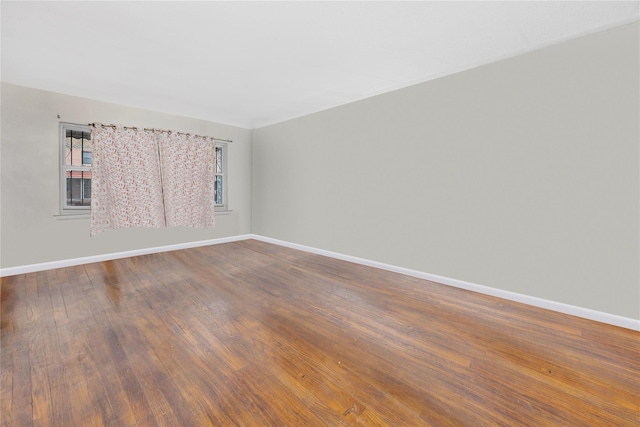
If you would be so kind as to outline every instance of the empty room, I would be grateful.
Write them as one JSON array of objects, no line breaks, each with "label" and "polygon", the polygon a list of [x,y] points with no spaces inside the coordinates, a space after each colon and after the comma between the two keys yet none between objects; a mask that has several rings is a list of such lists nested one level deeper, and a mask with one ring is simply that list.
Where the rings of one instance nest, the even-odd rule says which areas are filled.
[{"label": "empty room", "polygon": [[163,1],[133,2],[1,1],[0,247],[1,337],[0,426],[30,426],[640,426],[640,2],[636,1],[192,2]]}]

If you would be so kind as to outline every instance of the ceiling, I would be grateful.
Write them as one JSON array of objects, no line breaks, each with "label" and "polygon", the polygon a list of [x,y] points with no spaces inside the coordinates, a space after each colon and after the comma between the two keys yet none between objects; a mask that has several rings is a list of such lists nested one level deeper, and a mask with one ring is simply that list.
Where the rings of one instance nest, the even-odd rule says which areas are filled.
[{"label": "ceiling", "polygon": [[261,127],[362,99],[523,53],[569,39],[633,22],[639,17],[639,1],[557,2],[183,2],[1,2],[1,81],[25,86],[249,128]]}]

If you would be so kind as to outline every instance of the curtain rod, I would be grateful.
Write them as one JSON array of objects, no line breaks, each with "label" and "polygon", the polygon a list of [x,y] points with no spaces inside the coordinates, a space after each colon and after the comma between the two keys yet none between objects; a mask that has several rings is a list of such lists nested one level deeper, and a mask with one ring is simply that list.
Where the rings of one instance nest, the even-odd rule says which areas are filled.
[{"label": "curtain rod", "polygon": [[[192,135],[191,133],[180,132],[162,129],[152,128],[141,128],[146,131],[158,132],[171,133],[175,133],[179,135]],[[193,134],[194,136],[213,139],[215,141],[225,142],[232,143],[233,141],[228,139],[224,139],[213,137],[208,136],[204,136]],[[97,127],[97,126],[106,127],[116,128],[119,126],[112,124],[106,125],[98,123],[89,123],[88,126]],[[133,126],[122,126],[122,128],[127,129],[132,129],[137,130],[140,128]]]}]

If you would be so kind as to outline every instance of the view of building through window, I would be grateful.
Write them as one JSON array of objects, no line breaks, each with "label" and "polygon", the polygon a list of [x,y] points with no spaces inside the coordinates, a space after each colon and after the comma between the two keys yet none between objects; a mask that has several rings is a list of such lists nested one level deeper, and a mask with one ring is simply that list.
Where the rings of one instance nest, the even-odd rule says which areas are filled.
[{"label": "view of building through window", "polygon": [[215,187],[214,185],[215,197],[215,202],[216,206],[224,206],[223,191],[224,168],[223,167],[223,147],[218,144],[215,148],[216,164]]},{"label": "view of building through window", "polygon": [[65,131],[65,160],[66,198],[66,207],[80,207],[84,206],[89,207],[91,204],[91,169],[92,153],[91,134],[89,130],[86,131],[67,129]]}]

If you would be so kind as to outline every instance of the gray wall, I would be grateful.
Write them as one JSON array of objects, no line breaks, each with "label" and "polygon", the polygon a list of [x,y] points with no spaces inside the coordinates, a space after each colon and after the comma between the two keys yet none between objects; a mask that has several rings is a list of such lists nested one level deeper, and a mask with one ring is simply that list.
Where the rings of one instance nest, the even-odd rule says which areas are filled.
[{"label": "gray wall", "polygon": [[639,262],[639,31],[636,23],[362,101],[256,130],[253,139],[253,233],[515,292],[633,318],[640,319]]},{"label": "gray wall", "polygon": [[[1,241],[0,264],[2,268],[195,241],[250,233],[251,219],[251,151],[252,131],[204,121],[143,110],[21,87],[3,83],[1,95]],[[228,184],[229,206],[234,213],[216,216],[216,228],[211,230],[186,228],[144,229],[114,230],[89,238],[90,219],[60,220],[53,216],[59,212],[59,121],[82,124],[98,122],[161,128],[214,136],[235,141],[228,148]]]}]

